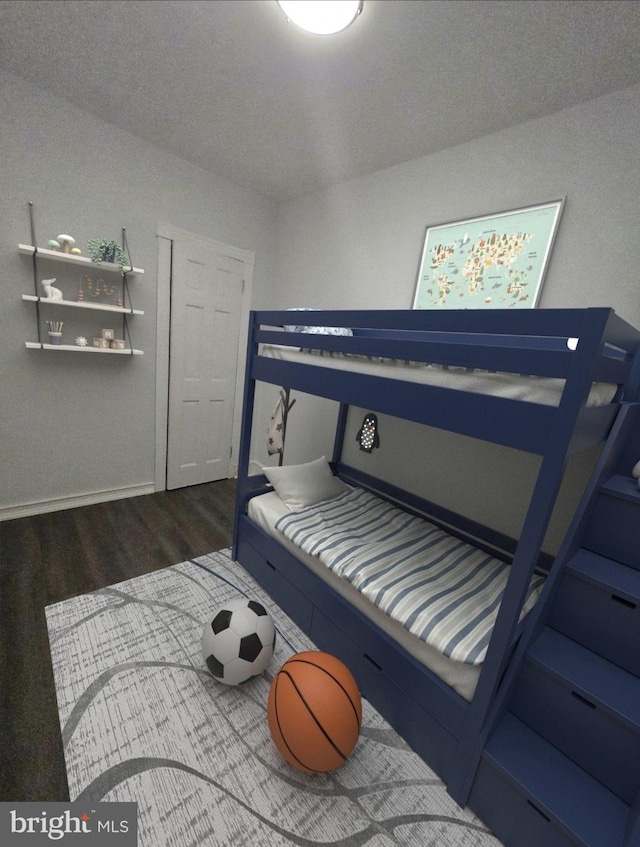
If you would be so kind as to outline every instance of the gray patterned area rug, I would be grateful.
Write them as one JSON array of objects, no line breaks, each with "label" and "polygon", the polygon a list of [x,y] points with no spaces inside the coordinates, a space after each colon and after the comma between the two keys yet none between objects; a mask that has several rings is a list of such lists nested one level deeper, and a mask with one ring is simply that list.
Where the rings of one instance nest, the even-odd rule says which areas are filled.
[{"label": "gray patterned area rug", "polygon": [[[275,672],[292,653],[315,648],[311,642],[225,550],[117,584],[111,587],[49,606],[46,611],[71,801],[137,801],[140,845],[214,845],[218,847],[306,845],[458,847],[499,847],[500,843],[470,811],[460,809],[450,798],[440,780],[365,700],[363,704],[363,730],[353,753],[342,767],[330,774],[309,775],[292,768],[280,756],[271,739],[266,718],[268,691]],[[276,650],[268,671],[240,686],[224,686],[209,675],[201,655],[201,628],[220,604],[237,595],[257,599],[270,611],[277,629]]]}]

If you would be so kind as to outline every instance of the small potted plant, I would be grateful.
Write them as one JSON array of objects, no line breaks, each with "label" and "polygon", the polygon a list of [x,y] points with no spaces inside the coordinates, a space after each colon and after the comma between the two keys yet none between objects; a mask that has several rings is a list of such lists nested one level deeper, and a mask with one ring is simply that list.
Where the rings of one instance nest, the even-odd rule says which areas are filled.
[{"label": "small potted plant", "polygon": [[121,246],[116,242],[112,240],[102,239],[92,239],[87,242],[87,251],[93,262],[106,262],[118,264],[121,269],[129,266],[129,260],[127,255]]}]

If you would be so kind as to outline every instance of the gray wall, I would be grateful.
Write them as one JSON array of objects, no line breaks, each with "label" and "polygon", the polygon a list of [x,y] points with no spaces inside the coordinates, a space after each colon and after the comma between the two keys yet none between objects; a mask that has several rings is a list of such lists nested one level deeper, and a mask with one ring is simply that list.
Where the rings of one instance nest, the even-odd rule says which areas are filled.
[{"label": "gray wall", "polygon": [[[640,293],[637,270],[640,263],[640,156],[640,85],[548,117],[526,123],[488,137],[309,195],[279,208],[278,249],[273,298],[273,307],[309,306],[319,308],[410,308],[426,225],[568,196],[539,307],[612,306],[627,321],[640,327]],[[357,450],[353,441],[363,413],[359,409],[349,423],[346,460],[508,533],[517,534],[538,463],[533,457],[389,419],[381,420],[382,448],[370,456]],[[287,442],[287,462],[307,461],[332,450],[335,405],[301,396],[291,416]],[[594,457],[592,451],[572,469],[547,548],[556,547]],[[258,442],[254,448],[258,461],[265,459]]]},{"label": "gray wall", "polygon": [[[156,344],[167,344],[167,338],[156,339],[157,263],[157,231],[158,221],[256,253],[253,289],[257,304],[273,280],[274,209],[271,201],[202,170],[5,73],[0,73],[0,220],[0,301],[3,319],[0,346],[0,517],[19,514],[22,506],[36,511],[66,504],[68,498],[98,497],[154,484]],[[39,244],[64,231],[72,234],[82,248],[91,237],[119,238],[124,225],[135,265],[145,268],[145,274],[131,283],[133,303],[146,314],[130,320],[134,346],[144,350],[144,356],[134,358],[25,350],[24,340],[36,340],[35,306],[21,301],[22,293],[33,293],[31,260],[17,253],[17,244],[31,242],[27,201],[34,202]],[[64,265],[42,264],[40,277],[57,276],[62,288],[71,288],[75,300],[79,273]],[[79,315],[57,314],[71,328],[80,327]]]},{"label": "gray wall", "polygon": [[637,153],[640,125],[640,85],[525,124],[313,194],[279,207],[278,250],[273,299],[280,306],[410,308],[427,225],[567,196],[567,200],[539,307],[567,307],[577,305],[612,305],[626,319],[640,326],[640,299],[636,271],[640,250],[636,235],[640,227],[640,158]]},{"label": "gray wall", "polygon": [[[0,122],[1,172],[0,293],[4,322],[0,343],[0,518],[27,504],[49,508],[73,498],[151,486],[154,478],[156,345],[167,341],[155,338],[158,222],[256,252],[253,307],[410,308],[426,225],[568,195],[540,306],[611,305],[628,321],[640,326],[640,299],[637,284],[640,176],[636,142],[640,134],[640,85],[561,113],[304,197],[276,209],[271,202],[198,168],[9,75],[0,72]],[[34,306],[21,302],[21,294],[32,292],[31,261],[17,254],[17,243],[30,241],[27,200],[35,203],[40,242],[66,229],[83,244],[96,235],[117,238],[124,224],[136,265],[144,267],[146,275],[133,283],[134,305],[146,314],[132,320],[134,342],[146,355],[132,359],[27,351],[23,341],[35,339]],[[440,433],[425,433],[391,419],[381,422],[385,448],[368,457],[349,445],[347,459],[506,532],[516,533],[537,463],[528,457]],[[300,396],[288,429],[287,462],[305,461],[332,450],[336,404]],[[252,456],[257,464],[269,462],[263,438],[277,393],[268,387],[259,393]],[[557,541],[585,476],[586,459],[575,469],[555,535]],[[393,447],[414,438],[415,448],[403,453]]]}]

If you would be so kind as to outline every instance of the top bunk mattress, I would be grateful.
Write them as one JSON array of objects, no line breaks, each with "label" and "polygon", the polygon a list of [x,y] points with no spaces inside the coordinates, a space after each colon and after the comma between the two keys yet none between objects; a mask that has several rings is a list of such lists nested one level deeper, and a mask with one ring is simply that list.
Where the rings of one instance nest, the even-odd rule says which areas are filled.
[{"label": "top bunk mattress", "polygon": [[[559,406],[566,380],[558,378],[492,372],[484,370],[431,364],[340,353],[324,350],[300,349],[282,345],[265,345],[261,346],[260,355],[277,360],[324,367],[344,371],[481,394],[548,406]],[[618,388],[617,384],[594,382],[587,398],[586,406],[591,407],[605,406],[611,403]]]}]

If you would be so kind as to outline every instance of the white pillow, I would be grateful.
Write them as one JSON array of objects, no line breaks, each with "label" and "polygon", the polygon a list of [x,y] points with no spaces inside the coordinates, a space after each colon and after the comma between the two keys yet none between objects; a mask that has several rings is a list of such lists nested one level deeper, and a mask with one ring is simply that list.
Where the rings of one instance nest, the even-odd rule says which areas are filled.
[{"label": "white pillow", "polygon": [[303,508],[323,501],[330,500],[350,490],[350,487],[334,476],[325,456],[321,458],[305,464],[273,467],[263,467],[264,473],[280,498],[289,509]]}]

